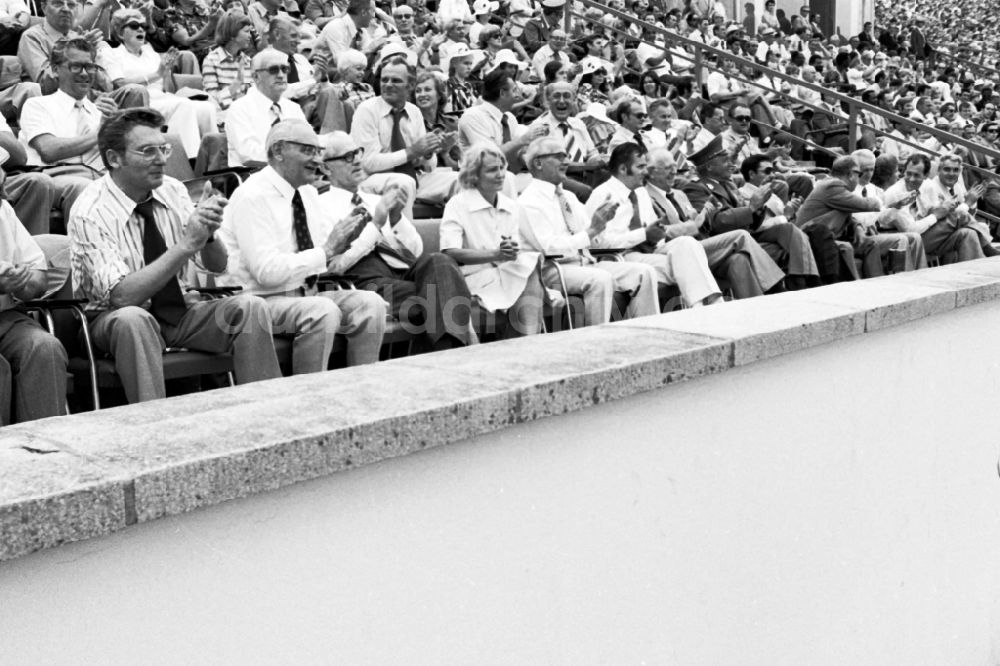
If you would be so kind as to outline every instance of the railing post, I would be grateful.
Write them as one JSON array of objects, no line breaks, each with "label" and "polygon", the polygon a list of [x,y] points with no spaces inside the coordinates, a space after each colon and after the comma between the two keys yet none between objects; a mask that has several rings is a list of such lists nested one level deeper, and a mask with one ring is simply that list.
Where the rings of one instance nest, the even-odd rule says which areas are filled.
[{"label": "railing post", "polygon": [[858,108],[853,102],[849,102],[848,107],[848,127],[849,137],[848,152],[851,153],[857,149],[858,112]]},{"label": "railing post", "polygon": [[567,1],[564,6],[564,30],[567,36],[567,40],[571,40],[571,22],[572,20],[571,9],[573,2]]},{"label": "railing post", "polygon": [[[703,82],[702,77],[703,73],[702,60],[702,53],[700,45],[695,45],[694,50],[694,67],[695,85],[697,86],[696,91],[700,94],[702,90]],[[695,92],[693,89],[692,93]]]}]

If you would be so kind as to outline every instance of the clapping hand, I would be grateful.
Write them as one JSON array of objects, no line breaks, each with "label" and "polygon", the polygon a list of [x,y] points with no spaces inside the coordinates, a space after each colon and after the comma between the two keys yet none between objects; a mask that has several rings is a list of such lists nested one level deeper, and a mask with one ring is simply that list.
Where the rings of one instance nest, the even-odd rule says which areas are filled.
[{"label": "clapping hand", "polygon": [[501,236],[501,241],[498,252],[498,261],[511,261],[516,259],[518,255],[519,249],[518,243],[509,236]]},{"label": "clapping hand", "polygon": [[0,261],[0,293],[7,294],[14,294],[24,289],[29,283],[31,276],[31,268],[26,265],[16,266],[8,262]]}]

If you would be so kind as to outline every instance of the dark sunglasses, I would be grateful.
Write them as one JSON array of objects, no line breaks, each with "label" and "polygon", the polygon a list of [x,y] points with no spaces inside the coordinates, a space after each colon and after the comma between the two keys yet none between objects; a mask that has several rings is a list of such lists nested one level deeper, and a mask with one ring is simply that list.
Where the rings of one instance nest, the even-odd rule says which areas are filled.
[{"label": "dark sunglasses", "polygon": [[750,122],[752,118],[751,116],[735,116],[734,115],[733,120],[739,122]]},{"label": "dark sunglasses", "polygon": [[758,171],[764,175],[770,175],[774,172],[774,168],[772,167],[768,167],[766,168]]},{"label": "dark sunglasses", "polygon": [[140,30],[146,30],[147,27],[145,23],[141,23],[136,21],[132,21],[125,24],[124,23],[124,27],[134,31]]},{"label": "dark sunglasses", "polygon": [[352,162],[361,157],[364,152],[364,148],[358,148],[339,156],[327,158],[323,161],[341,161]]},{"label": "dark sunglasses", "polygon": [[256,70],[258,72],[265,72],[271,75],[275,76],[279,74],[287,74],[290,70],[289,65],[282,64],[280,65],[272,65],[265,68],[261,68]]}]

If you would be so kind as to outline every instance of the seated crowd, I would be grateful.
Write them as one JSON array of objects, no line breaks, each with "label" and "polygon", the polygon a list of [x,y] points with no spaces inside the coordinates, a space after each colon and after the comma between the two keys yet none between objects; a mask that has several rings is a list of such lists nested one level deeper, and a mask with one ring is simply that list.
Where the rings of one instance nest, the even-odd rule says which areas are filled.
[{"label": "seated crowd", "polygon": [[[0,24],[0,60],[20,73],[0,84],[0,170],[5,196],[0,208],[0,425],[66,413],[67,359],[64,347],[20,305],[59,289],[35,236],[52,232],[68,235],[71,289],[85,304],[89,334],[97,352],[111,357],[129,403],[165,397],[164,348],[231,353],[237,383],[279,377],[283,366],[274,336],[291,340],[289,373],[326,371],[338,335],[346,341],[346,365],[377,362],[389,323],[399,322],[412,337],[411,352],[441,350],[561,327],[568,300],[582,302],[577,323],[589,325],[659,313],[677,297],[685,308],[927,267],[933,261],[961,261],[996,255],[992,228],[977,214],[1000,200],[1000,188],[981,174],[1000,167],[992,159],[865,111],[853,138],[837,97],[772,78],[774,71],[844,92],[988,147],[997,148],[999,81],[974,67],[951,68],[921,32],[924,19],[892,13],[889,27],[844,40],[823,34],[808,5],[790,21],[767,0],[759,17],[749,2],[743,21],[728,21],[721,3],[608,0],[608,10],[631,11],[660,32],[590,7],[565,26],[566,0],[447,0],[376,4],[369,0],[238,0],[204,5],[199,1],[47,0],[41,21]],[[721,49],[703,86],[694,86],[692,51],[671,33]],[[240,185],[223,194],[210,178],[197,196],[170,173],[212,174],[238,171]],[[426,248],[420,217],[439,218],[436,252]],[[196,287],[234,287],[232,295],[207,300]]]}]

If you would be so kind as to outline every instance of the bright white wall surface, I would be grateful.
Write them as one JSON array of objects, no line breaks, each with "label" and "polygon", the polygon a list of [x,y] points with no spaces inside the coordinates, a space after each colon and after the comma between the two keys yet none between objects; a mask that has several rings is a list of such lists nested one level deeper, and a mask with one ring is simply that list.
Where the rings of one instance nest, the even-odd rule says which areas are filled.
[{"label": "bright white wall surface", "polygon": [[1000,658],[1000,489],[996,408],[1000,390],[994,331],[1000,330],[1000,302],[963,309],[570,414],[172,518],[0,564],[1,664],[611,664],[853,664],[996,664]]}]

